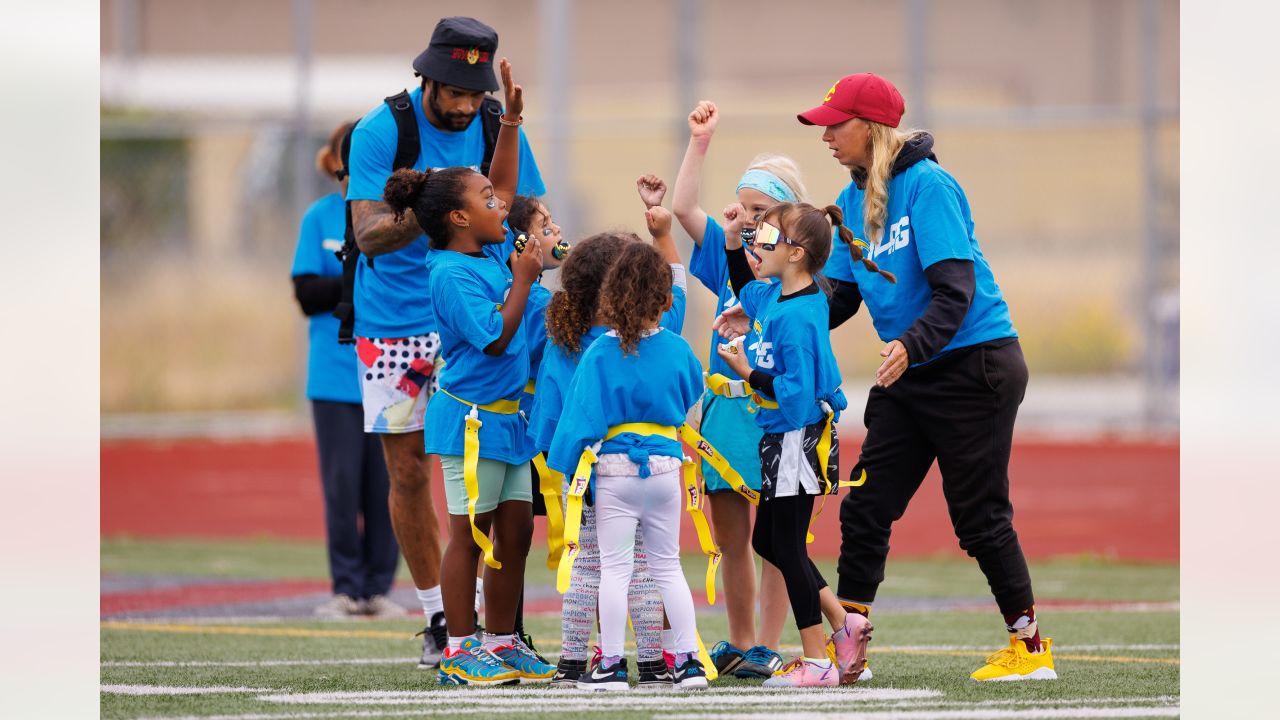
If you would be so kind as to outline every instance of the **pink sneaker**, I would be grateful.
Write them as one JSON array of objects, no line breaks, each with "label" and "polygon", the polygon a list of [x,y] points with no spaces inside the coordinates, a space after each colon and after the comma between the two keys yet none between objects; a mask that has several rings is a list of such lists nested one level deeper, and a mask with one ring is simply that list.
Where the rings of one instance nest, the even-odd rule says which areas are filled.
[{"label": "pink sneaker", "polygon": [[868,644],[872,636],[873,627],[867,618],[859,614],[850,612],[846,615],[844,627],[832,633],[831,640],[835,650],[835,660],[840,670],[840,684],[853,684],[857,682],[864,668]]},{"label": "pink sneaker", "polygon": [[777,688],[833,687],[840,685],[840,678],[839,667],[833,663],[825,667],[802,657],[797,657],[775,672],[773,676],[765,680],[762,687]]}]

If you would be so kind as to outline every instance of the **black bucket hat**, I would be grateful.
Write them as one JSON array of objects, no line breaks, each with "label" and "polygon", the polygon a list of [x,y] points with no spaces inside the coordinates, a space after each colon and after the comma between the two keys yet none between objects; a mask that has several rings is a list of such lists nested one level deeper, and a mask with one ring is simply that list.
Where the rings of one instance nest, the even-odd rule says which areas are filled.
[{"label": "black bucket hat", "polygon": [[494,68],[498,37],[497,32],[491,27],[473,18],[460,16],[440,19],[433,32],[429,45],[412,63],[416,73],[433,81],[472,90],[491,92],[500,89]]}]

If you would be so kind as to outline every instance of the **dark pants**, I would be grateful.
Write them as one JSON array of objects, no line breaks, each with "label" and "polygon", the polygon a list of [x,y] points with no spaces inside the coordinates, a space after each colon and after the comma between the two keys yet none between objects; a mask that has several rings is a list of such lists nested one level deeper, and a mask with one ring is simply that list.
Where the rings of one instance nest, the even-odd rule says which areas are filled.
[{"label": "dark pants", "polygon": [[828,585],[807,555],[806,536],[815,498],[813,495],[762,498],[758,508],[752,535],[752,547],[756,553],[779,569],[783,576],[793,614],[799,630],[822,623],[819,592]]},{"label": "dark pants", "polygon": [[388,504],[389,480],[381,443],[377,435],[364,433],[362,405],[314,400],[312,405],[325,507],[329,565],[334,594],[345,594],[358,599],[387,594],[392,585],[399,557],[399,550],[391,523]]},{"label": "dark pants", "polygon": [[851,476],[856,481],[865,469],[865,484],[850,488],[840,507],[842,538],[838,594],[843,600],[871,602],[883,578],[892,523],[900,519],[936,458],[950,517],[961,548],[977,561],[1003,614],[1013,614],[1030,607],[1034,601],[1028,568],[1012,522],[1008,472],[1014,422],[1027,385],[1028,371],[1017,339],[1005,339],[955,351],[927,365],[910,369],[890,388],[872,387],[863,417],[868,433]]}]

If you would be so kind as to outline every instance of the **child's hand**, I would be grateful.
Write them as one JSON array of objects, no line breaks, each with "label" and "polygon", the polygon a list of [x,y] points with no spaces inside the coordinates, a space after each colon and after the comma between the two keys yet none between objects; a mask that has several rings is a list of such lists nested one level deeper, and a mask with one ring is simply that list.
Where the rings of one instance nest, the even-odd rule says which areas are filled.
[{"label": "child's hand", "polygon": [[750,377],[751,369],[743,348],[744,338],[739,338],[726,344],[717,344],[717,353],[736,374],[743,378]]},{"label": "child's hand", "polygon": [[639,194],[647,209],[661,204],[664,198],[667,187],[662,179],[655,175],[650,174],[646,174],[637,179],[636,183]]},{"label": "child's hand", "polygon": [[725,207],[723,213],[726,223],[725,227],[726,247],[730,249],[736,249],[741,247],[741,231],[747,220],[747,213],[744,207],[739,203],[735,202]]},{"label": "child's hand", "polygon": [[662,237],[670,235],[672,224],[672,212],[659,205],[648,208],[645,213],[646,224],[651,237],[656,238]]},{"label": "child's hand", "polygon": [[535,241],[527,243],[523,251],[518,254],[512,264],[513,280],[531,284],[536,281],[543,270],[543,262],[540,242]]},{"label": "child's hand", "polygon": [[727,341],[732,341],[744,336],[750,331],[750,320],[740,305],[734,305],[717,316],[713,322],[713,329]]},{"label": "child's hand", "polygon": [[511,64],[505,56],[500,62],[501,79],[505,94],[505,118],[513,123],[519,121],[523,110],[523,91],[521,86],[514,83]]},{"label": "child's hand", "polygon": [[710,139],[717,127],[719,118],[718,110],[715,104],[710,101],[703,100],[698,103],[688,117],[688,123],[692,137]]}]

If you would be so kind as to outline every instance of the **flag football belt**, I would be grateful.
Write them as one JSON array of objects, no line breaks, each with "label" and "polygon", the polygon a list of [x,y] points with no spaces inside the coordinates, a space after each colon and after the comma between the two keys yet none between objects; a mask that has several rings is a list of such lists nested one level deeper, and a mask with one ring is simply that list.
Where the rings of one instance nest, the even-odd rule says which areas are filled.
[{"label": "flag football belt", "polygon": [[[834,412],[828,402],[820,401],[825,417],[823,430],[816,447],[820,470],[822,496],[817,510],[811,518],[806,534],[806,543],[811,544],[816,539],[811,530],[824,509],[827,496],[831,490],[832,486],[828,473],[828,468],[832,447],[831,440]],[[755,393],[753,399],[761,408],[775,410],[779,409],[778,403]],[[858,481],[838,480],[837,487],[858,487],[866,482],[865,469]]]},{"label": "flag football belt", "polygon": [[722,374],[704,374],[705,382],[709,390],[716,395],[728,398],[745,398],[752,397],[753,393],[751,386],[744,380],[732,380]]},{"label": "flag football belt", "polygon": [[536,380],[530,379],[526,384],[524,388],[524,393],[531,395],[534,395],[536,390]]},{"label": "flag football belt", "polygon": [[[732,486],[753,504],[758,504],[759,493],[751,489],[715,449],[695,430],[685,423],[678,428],[650,423],[627,423],[610,427],[603,440],[584,449],[569,485],[566,503],[562,554],[557,573],[557,589],[561,594],[568,590],[573,564],[580,550],[579,542],[583,496],[589,484],[593,467],[598,459],[598,453],[603,442],[624,433],[664,437],[671,440],[680,439],[695,449],[699,456],[711,463]],[[683,477],[687,512],[691,514],[703,553],[708,557],[707,586],[708,602],[715,604],[715,573],[721,558],[721,552],[712,537],[702,506],[703,492],[698,482],[695,462],[686,458],[683,462]]]},{"label": "flag football belt", "polygon": [[546,507],[548,552],[546,563],[547,568],[551,570],[557,569],[564,546],[564,525],[565,517],[560,503],[563,475],[547,466],[544,453],[538,453],[532,460],[539,477],[539,492],[542,496]]},{"label": "flag football belt", "polygon": [[479,493],[477,473],[480,446],[479,437],[479,430],[483,424],[479,417],[479,411],[505,415],[512,415],[519,412],[519,400],[500,400],[486,404],[477,404],[460,398],[441,387],[440,392],[464,405],[470,406],[470,410],[465,419],[464,452],[464,481],[467,497],[467,510],[473,539],[482,551],[485,564],[493,569],[502,569],[502,564],[493,556],[493,547],[486,533],[480,531],[475,522],[475,509]]}]

